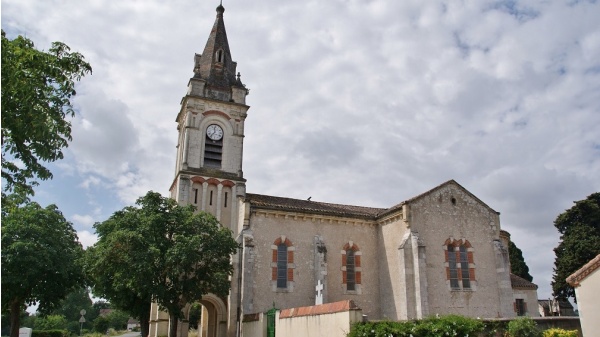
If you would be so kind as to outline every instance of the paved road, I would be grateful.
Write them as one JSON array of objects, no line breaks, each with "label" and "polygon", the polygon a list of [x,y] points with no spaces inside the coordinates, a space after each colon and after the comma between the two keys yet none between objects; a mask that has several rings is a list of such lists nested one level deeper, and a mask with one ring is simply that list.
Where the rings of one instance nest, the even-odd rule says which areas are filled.
[{"label": "paved road", "polygon": [[119,336],[117,337],[140,337],[141,335],[141,333],[139,332],[128,332]]}]

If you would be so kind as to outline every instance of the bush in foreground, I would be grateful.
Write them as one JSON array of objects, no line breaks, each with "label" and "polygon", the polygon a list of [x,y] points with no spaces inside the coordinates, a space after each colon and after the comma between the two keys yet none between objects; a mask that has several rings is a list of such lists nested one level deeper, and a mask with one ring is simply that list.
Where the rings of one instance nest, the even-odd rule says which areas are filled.
[{"label": "bush in foreground", "polygon": [[537,328],[537,324],[534,320],[529,317],[520,317],[513,320],[508,323],[507,333],[509,337],[537,337],[541,336],[541,331]]},{"label": "bush in foreground", "polygon": [[576,330],[566,330],[558,328],[550,328],[552,329],[545,330],[542,335],[544,337],[578,337],[578,331]]},{"label": "bush in foreground", "polygon": [[455,336],[459,337],[476,336],[483,331],[484,325],[481,321],[474,319],[456,315],[447,315],[449,316],[433,317],[417,321],[395,322],[387,321],[359,323],[353,325],[347,337],[436,337]]}]

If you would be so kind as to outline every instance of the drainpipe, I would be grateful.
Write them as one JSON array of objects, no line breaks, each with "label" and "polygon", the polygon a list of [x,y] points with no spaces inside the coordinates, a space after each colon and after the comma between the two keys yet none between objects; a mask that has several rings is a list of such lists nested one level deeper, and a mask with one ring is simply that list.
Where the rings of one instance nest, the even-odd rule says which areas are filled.
[{"label": "drainpipe", "polygon": [[236,330],[236,337],[241,337],[241,330],[242,326],[241,315],[242,290],[243,263],[244,243],[244,233],[247,229],[243,229],[240,233],[238,237],[239,246],[238,261],[237,289],[238,291],[237,295]]}]

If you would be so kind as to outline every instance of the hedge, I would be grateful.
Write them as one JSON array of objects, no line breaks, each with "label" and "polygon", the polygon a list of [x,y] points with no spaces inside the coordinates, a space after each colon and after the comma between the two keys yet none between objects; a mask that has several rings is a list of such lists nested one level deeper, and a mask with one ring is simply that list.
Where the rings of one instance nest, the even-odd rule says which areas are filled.
[{"label": "hedge", "polygon": [[30,337],[69,337],[69,332],[66,330],[33,330],[32,332],[32,336]]}]

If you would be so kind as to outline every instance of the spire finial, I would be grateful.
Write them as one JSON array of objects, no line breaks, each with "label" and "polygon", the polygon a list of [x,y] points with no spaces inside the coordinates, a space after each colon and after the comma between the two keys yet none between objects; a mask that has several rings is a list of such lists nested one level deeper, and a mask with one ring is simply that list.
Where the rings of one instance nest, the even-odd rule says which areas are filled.
[{"label": "spire finial", "polygon": [[222,15],[225,10],[223,6],[222,5],[222,0],[220,1],[220,5],[216,8],[217,12],[217,13]]}]

